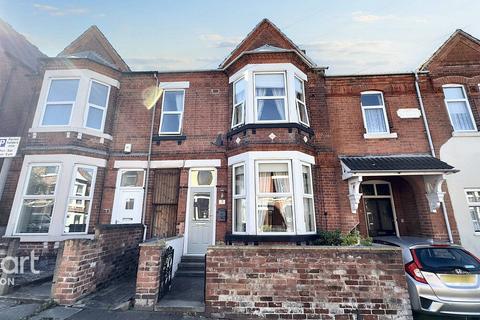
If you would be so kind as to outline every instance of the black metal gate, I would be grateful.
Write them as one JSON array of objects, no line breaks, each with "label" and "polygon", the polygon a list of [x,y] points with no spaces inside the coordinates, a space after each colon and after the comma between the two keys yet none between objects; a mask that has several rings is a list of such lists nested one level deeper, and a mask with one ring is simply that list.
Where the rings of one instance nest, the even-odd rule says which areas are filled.
[{"label": "black metal gate", "polygon": [[173,247],[169,246],[162,254],[161,260],[160,275],[160,284],[158,300],[160,300],[164,295],[170,291],[172,283],[172,273],[173,265],[174,251]]}]

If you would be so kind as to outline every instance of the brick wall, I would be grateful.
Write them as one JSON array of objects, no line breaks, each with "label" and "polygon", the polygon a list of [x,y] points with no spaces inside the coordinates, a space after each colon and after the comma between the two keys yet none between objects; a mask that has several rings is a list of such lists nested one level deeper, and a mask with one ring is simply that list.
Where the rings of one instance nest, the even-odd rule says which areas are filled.
[{"label": "brick wall", "polygon": [[252,318],[258,316],[270,319],[358,319],[355,315],[360,314],[366,319],[372,320],[383,319],[412,319],[409,299],[400,249],[385,247],[360,248],[354,247],[289,247],[283,246],[237,247],[209,247],[206,260],[206,311],[214,315],[229,318]]},{"label": "brick wall", "polygon": [[137,266],[139,247],[143,234],[143,226],[139,224],[122,225],[101,225],[97,226],[94,240],[77,239],[73,240],[66,240],[60,248],[57,258],[57,263],[52,286],[52,298],[60,304],[71,304],[86,295],[94,291],[99,287],[107,284],[114,279],[135,273]]}]

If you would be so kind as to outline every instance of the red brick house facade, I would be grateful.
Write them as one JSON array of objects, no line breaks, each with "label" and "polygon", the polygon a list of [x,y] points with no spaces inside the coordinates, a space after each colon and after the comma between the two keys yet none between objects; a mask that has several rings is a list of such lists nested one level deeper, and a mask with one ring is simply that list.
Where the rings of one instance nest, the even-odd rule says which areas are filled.
[{"label": "red brick house facade", "polygon": [[[445,179],[459,170],[435,157],[451,132],[447,115],[434,109],[444,101],[439,89],[443,83],[475,83],[468,64],[476,57],[460,49],[463,67],[444,68],[436,56],[419,73],[391,74],[344,76],[330,76],[268,20],[262,20],[217,69],[180,72],[132,71],[95,26],[90,28],[56,57],[45,59],[43,78],[39,80],[36,111],[31,113],[20,156],[12,165],[20,170],[11,174],[10,190],[2,202],[11,209],[0,212],[4,216],[9,215],[6,236],[19,236],[24,243],[55,242],[70,238],[91,238],[95,225],[107,223],[143,223],[146,227],[146,238],[185,235],[184,254],[204,254],[208,246],[216,243],[303,242],[312,240],[320,230],[341,230],[344,234],[356,229],[364,236],[415,235],[459,242],[460,238]],[[474,85],[474,98],[478,99],[478,83]],[[473,116],[477,124],[480,118],[476,108]],[[163,89],[158,101],[157,88]]]}]

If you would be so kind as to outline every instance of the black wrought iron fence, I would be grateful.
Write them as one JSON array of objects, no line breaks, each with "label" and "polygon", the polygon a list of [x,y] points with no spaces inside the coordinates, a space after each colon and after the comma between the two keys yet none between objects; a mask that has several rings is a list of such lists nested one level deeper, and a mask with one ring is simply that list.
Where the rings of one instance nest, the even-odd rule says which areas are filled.
[{"label": "black wrought iron fence", "polygon": [[174,251],[173,247],[169,246],[162,254],[161,260],[160,277],[160,286],[158,299],[160,300],[164,295],[170,291],[172,284],[172,277],[173,265]]}]

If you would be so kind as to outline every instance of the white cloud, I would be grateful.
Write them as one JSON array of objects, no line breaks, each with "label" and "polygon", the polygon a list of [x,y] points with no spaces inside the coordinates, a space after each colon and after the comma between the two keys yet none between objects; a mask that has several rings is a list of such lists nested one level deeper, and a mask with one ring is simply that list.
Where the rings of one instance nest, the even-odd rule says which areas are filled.
[{"label": "white cloud", "polygon": [[416,16],[402,16],[402,17],[395,15],[391,14],[383,15],[377,15],[368,13],[361,11],[357,11],[352,13],[352,20],[356,22],[363,23],[371,23],[383,21],[397,21],[408,22],[425,23],[429,21],[426,17]]},{"label": "white cloud", "polygon": [[161,71],[178,70],[189,70],[193,69],[197,70],[214,68],[220,63],[221,59],[217,58],[207,57],[199,57],[190,59],[188,58],[166,57],[151,57],[147,58],[129,58],[125,59],[127,63],[133,70],[140,71],[147,71],[157,70]]},{"label": "white cloud", "polygon": [[219,34],[202,34],[198,37],[202,40],[208,43],[209,47],[218,48],[233,48],[237,46],[239,44],[242,39],[241,37],[226,37]]},{"label": "white cloud", "polygon": [[43,4],[36,3],[32,5],[37,9],[37,10],[45,12],[52,16],[56,16],[77,15],[83,15],[88,13],[88,9],[79,7],[75,8],[72,7],[68,8],[61,8],[54,6]]}]

